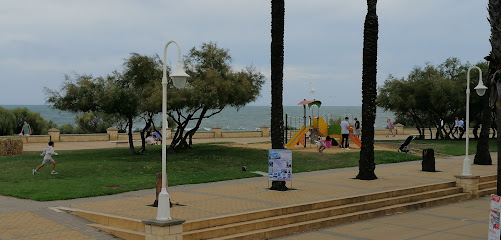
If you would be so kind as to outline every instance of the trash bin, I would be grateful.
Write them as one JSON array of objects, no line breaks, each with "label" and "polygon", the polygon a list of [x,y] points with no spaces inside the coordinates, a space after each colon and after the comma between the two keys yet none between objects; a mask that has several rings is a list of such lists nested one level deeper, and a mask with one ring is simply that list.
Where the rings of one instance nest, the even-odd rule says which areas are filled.
[{"label": "trash bin", "polygon": [[432,172],[436,172],[435,165],[434,149],[428,148],[430,149],[423,149],[422,156],[422,171]]}]

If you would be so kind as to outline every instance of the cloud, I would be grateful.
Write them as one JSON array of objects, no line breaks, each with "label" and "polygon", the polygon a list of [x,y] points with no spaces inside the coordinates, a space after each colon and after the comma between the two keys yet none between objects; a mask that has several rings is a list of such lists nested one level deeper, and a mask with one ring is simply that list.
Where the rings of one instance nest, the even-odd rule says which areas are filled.
[{"label": "cloud", "polygon": [[[104,1],[49,0],[45,1],[29,0],[3,1],[0,16],[0,81],[22,83],[34,87],[21,99],[14,100],[17,86],[5,83],[0,95],[0,104],[42,104],[44,98],[40,83],[58,87],[66,74],[73,72],[82,74],[103,75],[120,68],[123,61],[131,52],[151,55],[162,54],[164,44],[170,40],[176,40],[182,45],[182,53],[186,54],[190,48],[209,41],[218,42],[219,46],[229,49],[235,67],[253,65],[267,76],[268,81],[263,88],[262,97],[254,104],[269,105],[270,91],[269,85],[271,26],[271,2],[261,0],[203,0],[167,1],[112,0]],[[361,87],[363,26],[367,8],[365,0],[352,1],[313,0],[307,1],[292,0],[286,2],[285,19],[284,105],[295,105],[298,99],[308,97],[307,84],[311,80],[316,90],[316,97],[335,105],[361,105]],[[427,61],[439,63],[450,57],[458,57],[463,61],[478,62],[488,53],[490,30],[487,20],[487,0],[466,1],[462,0],[428,0],[416,1],[386,0],[378,2],[379,30],[378,63],[378,81],[381,85],[389,73],[402,78],[416,65],[422,65]],[[175,62],[175,48],[168,48],[168,62]]]}]

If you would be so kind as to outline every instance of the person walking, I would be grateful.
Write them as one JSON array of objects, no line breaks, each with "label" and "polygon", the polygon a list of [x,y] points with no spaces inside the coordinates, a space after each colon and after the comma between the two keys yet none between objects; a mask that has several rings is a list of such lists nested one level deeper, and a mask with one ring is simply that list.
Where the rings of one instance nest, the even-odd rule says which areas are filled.
[{"label": "person walking", "polygon": [[58,174],[55,170],[56,163],[52,158],[53,155],[58,155],[54,150],[54,142],[50,141],[48,144],[48,145],[43,151],[41,155],[42,156],[44,157],[41,165],[40,165],[35,169],[32,170],[32,174],[35,175],[39,169],[49,162],[50,162],[53,164],[51,174],[56,175],[54,174]]},{"label": "person walking", "polygon": [[[392,121],[391,122],[391,118],[388,118],[387,121],[387,126],[389,130],[390,135],[393,135],[394,138],[395,136],[394,132],[393,134],[394,125]],[[389,135],[385,136],[388,137],[389,137]]]},{"label": "person walking", "polygon": [[342,139],[341,144],[341,148],[343,149],[350,150],[349,147],[348,137],[349,137],[349,127],[348,117],[345,117],[344,122],[343,120],[340,124],[341,128]]},{"label": "person walking", "polygon": [[460,121],[459,119],[458,126],[459,130],[458,135],[459,135],[458,138],[461,139],[462,139],[462,137],[465,131],[464,126],[464,120],[462,117]]},{"label": "person walking", "polygon": [[359,139],[360,137],[360,122],[356,119],[358,118],[354,118],[355,122],[355,134]]},{"label": "person walking", "polygon": [[26,122],[28,121],[24,121],[24,123],[22,127],[22,129],[20,133],[20,135],[24,135],[25,139],[26,137],[26,142],[29,143],[29,137],[32,133],[32,131],[31,126]]}]

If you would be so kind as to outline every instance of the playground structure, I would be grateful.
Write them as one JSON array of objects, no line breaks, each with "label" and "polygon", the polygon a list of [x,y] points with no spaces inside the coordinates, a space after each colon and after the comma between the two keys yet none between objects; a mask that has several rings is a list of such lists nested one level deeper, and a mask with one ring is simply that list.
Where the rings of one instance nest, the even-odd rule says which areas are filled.
[{"label": "playground structure", "polygon": [[[285,139],[288,139],[287,143],[285,146],[286,149],[291,149],[300,144],[306,148],[307,144],[307,138],[309,138],[310,144],[314,144],[316,140],[320,137],[324,138],[328,136],[341,142],[341,127],[334,125],[329,126],[328,122],[331,115],[322,115],[327,117],[327,122],[319,113],[319,109],[321,105],[321,101],[315,100],[306,100],[306,99],[298,103],[298,105],[302,105],[304,109],[304,113],[302,125],[297,131],[298,124],[302,121],[297,117],[290,117],[286,114]],[[361,147],[361,141],[357,136],[353,134],[353,127],[350,123],[350,132],[349,139],[359,147]],[[307,104],[312,113],[308,118],[306,115],[306,108]],[[313,116],[313,106],[317,106],[317,116]],[[293,136],[288,136],[293,134]]]}]

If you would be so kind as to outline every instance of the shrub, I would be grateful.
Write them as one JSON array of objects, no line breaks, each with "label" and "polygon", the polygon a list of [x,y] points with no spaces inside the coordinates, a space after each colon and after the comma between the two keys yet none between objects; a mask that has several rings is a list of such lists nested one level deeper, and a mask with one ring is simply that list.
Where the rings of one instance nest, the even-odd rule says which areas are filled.
[{"label": "shrub", "polygon": [[23,143],[21,139],[15,139],[7,138],[9,139],[1,140],[0,141],[0,156],[4,156],[21,154],[23,151]]}]

